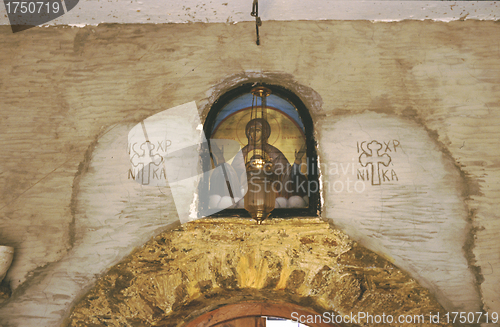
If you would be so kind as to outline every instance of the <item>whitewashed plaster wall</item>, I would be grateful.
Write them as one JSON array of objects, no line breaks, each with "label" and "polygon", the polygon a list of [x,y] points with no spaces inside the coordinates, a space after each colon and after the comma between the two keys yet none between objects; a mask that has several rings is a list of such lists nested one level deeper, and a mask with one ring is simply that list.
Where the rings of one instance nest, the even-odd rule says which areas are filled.
[{"label": "whitewashed plaster wall", "polygon": [[334,117],[318,122],[318,136],[320,140],[320,154],[325,216],[360,243],[381,254],[405,270],[436,295],[441,304],[448,310],[474,312],[480,309],[480,295],[477,285],[477,277],[470,268],[466,257],[472,257],[472,249],[463,247],[472,236],[469,215],[464,196],[467,186],[452,158],[446,155],[424,128],[411,120],[371,112],[345,117]]},{"label": "whitewashed plaster wall", "polygon": [[96,279],[135,248],[143,244],[160,231],[169,226],[179,225],[179,219],[169,188],[145,187],[131,179],[129,173],[130,166],[127,137],[134,124],[122,124],[111,126],[101,134],[96,143],[91,145],[91,159],[83,169],[79,184],[79,193],[75,201],[75,209],[74,242],[71,250],[60,260],[45,267],[30,281],[28,287],[0,310],[0,322],[12,326],[58,326],[69,313],[70,305],[85,293]]},{"label": "whitewashed plaster wall", "polygon": [[[309,1],[293,0],[282,1],[272,0],[259,0],[259,15],[265,21],[328,20],[360,20],[379,21],[426,20],[447,21],[471,19],[486,20],[500,20],[500,9],[498,3],[494,1],[358,1],[332,0],[313,0]],[[117,1],[105,0],[80,0],[75,8],[58,18],[48,23],[48,25],[74,25],[78,26],[93,25],[101,23],[151,23],[155,24],[172,23],[191,23],[195,22],[210,23],[234,23],[248,21],[255,21],[251,14],[253,0],[224,0],[202,1],[198,0],[176,1],[152,0],[146,1],[132,0],[121,0]],[[0,24],[6,25],[9,23],[4,6],[0,6]]]},{"label": "whitewashed plaster wall", "polygon": [[[421,22],[381,23],[325,21],[321,22],[268,22],[260,47],[255,46],[254,23],[227,24],[105,25],[80,28],[54,27],[32,29],[13,35],[8,26],[0,26],[0,77],[1,149],[6,155],[2,161],[0,235],[2,242],[16,247],[16,257],[5,281],[15,290],[11,300],[2,307],[2,313],[8,313],[13,325],[22,325],[24,319],[36,319],[37,324],[49,326],[106,266],[119,259],[158,230],[169,224],[155,208],[172,212],[171,199],[151,190],[143,194],[157,202],[137,200],[141,190],[138,184],[123,184],[127,171],[115,172],[124,160],[129,164],[125,148],[128,129],[142,120],[166,109],[195,99],[200,110],[207,109],[221,90],[246,79],[257,79],[262,71],[266,81],[283,85],[302,96],[315,122],[320,149],[326,157],[325,142],[332,142],[322,122],[337,126],[339,121],[369,111],[376,112],[393,126],[408,120],[408,129],[421,137],[415,147],[437,144],[443,146],[426,154],[437,161],[442,151],[461,169],[471,191],[461,197],[453,186],[442,184],[439,178],[432,181],[438,189],[450,190],[448,209],[456,213],[450,217],[441,215],[445,225],[464,233],[467,229],[457,198],[468,207],[473,240],[467,247],[475,258],[467,258],[461,247],[455,252],[453,264],[429,262],[434,270],[443,269],[439,281],[446,281],[452,268],[457,266],[469,288],[470,267],[464,269],[465,262],[477,266],[481,278],[465,301],[481,298],[479,305],[489,311],[500,311],[500,271],[498,203],[500,115],[500,32],[496,23],[472,21],[445,23]],[[424,273],[404,259],[403,250],[391,248],[388,238],[376,238],[368,227],[363,242],[420,275],[422,281],[442,292],[445,303],[451,295],[432,279],[433,273]],[[84,276],[75,273],[70,266],[81,258],[78,248],[87,236],[89,241],[82,249],[94,251],[103,258],[103,264],[85,268]],[[340,205],[331,207],[325,202],[324,217],[335,221]],[[458,183],[457,170],[450,170],[449,180]],[[103,246],[93,246],[94,239],[91,235],[99,235]],[[57,290],[54,282],[65,279],[69,283]],[[449,254],[457,243],[444,244]],[[426,244],[442,244],[442,240],[435,239]],[[432,202],[435,211],[443,205]],[[427,161],[424,156],[410,162]],[[442,176],[444,170],[436,170],[437,177]],[[115,235],[127,235],[128,242]],[[432,226],[420,224],[424,231]],[[443,230],[443,238],[451,235]]]}]

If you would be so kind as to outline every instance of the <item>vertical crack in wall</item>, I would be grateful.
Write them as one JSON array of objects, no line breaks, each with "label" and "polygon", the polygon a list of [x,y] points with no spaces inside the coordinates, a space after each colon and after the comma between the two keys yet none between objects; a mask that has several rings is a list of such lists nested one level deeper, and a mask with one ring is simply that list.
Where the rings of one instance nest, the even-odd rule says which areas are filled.
[{"label": "vertical crack in wall", "polygon": [[104,133],[100,132],[95,136],[93,140],[89,145],[84,155],[83,159],[80,163],[77,171],[74,177],[72,188],[72,192],[70,204],[70,210],[72,219],[69,225],[69,249],[73,248],[76,238],[76,218],[78,203],[78,197],[80,189],[80,182],[83,175],[87,172],[91,162],[93,152],[100,138]]}]

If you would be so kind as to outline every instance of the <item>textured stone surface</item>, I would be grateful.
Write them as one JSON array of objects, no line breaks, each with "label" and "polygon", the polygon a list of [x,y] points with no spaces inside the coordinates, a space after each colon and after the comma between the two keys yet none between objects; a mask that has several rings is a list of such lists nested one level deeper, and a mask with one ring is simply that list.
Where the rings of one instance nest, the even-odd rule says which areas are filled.
[{"label": "textured stone surface", "polygon": [[247,301],[289,302],[311,308],[318,312],[331,311],[344,315],[360,312],[384,312],[395,316],[404,315],[427,315],[431,312],[444,312],[435,299],[409,276],[385,260],[362,247],[351,242],[344,233],[330,228],[329,224],[318,219],[275,219],[259,225],[248,219],[205,219],[185,224],[180,228],[160,235],[110,270],[76,306],[67,325],[72,326],[99,326],[105,323],[109,326],[135,325],[140,326],[179,326],[218,306]]}]

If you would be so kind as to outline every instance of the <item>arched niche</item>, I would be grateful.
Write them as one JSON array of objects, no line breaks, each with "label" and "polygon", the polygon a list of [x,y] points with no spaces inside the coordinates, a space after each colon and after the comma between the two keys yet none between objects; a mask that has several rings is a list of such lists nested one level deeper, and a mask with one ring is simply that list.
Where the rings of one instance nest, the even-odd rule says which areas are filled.
[{"label": "arched niche", "polygon": [[[295,156],[302,146],[306,148],[306,153],[300,161],[299,168],[304,179],[290,187],[296,193],[290,192],[281,198],[283,201],[277,202],[276,207],[270,217],[306,216],[317,216],[320,209],[319,182],[317,165],[316,144],[314,137],[314,125],[309,110],[298,95],[284,87],[269,83],[257,83],[271,90],[271,94],[267,100],[267,105],[271,132],[268,144],[284,154],[287,164],[294,165]],[[250,91],[256,83],[243,83],[224,92],[215,100],[207,114],[204,124],[204,132],[207,139],[229,139],[239,144],[243,150],[247,142],[245,131],[246,125],[250,119],[250,113],[254,99]],[[202,208],[214,206],[213,201],[209,198],[211,185],[210,179],[204,179],[200,184],[200,204]],[[221,217],[228,216],[236,216],[249,217],[248,213],[237,202],[234,206],[212,215]],[[205,154],[203,163],[205,172],[214,168],[213,147],[211,149],[212,155]],[[222,196],[221,203],[226,202],[223,194],[219,194]],[[295,201],[289,200],[293,196]],[[227,199],[229,194],[225,194]]]}]

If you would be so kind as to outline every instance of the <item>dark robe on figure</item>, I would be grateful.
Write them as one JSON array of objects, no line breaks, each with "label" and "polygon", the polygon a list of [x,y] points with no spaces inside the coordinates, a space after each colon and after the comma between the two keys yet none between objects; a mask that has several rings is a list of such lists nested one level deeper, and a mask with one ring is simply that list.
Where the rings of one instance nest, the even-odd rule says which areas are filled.
[{"label": "dark robe on figure", "polygon": [[[283,197],[288,198],[293,195],[297,195],[304,196],[299,193],[305,193],[300,190],[297,190],[297,184],[307,178],[302,174],[300,174],[300,169],[299,165],[291,166],[287,159],[281,151],[275,147],[266,143],[263,150],[268,154],[274,168],[274,171],[281,186],[282,187],[277,186],[274,188],[281,191],[276,195],[279,197]],[[233,160],[232,165],[236,174],[241,182],[245,180],[246,172],[244,158],[246,158],[249,152],[255,149],[260,149],[260,146],[255,147],[251,145],[246,145],[242,150],[242,156],[238,156]]]}]

